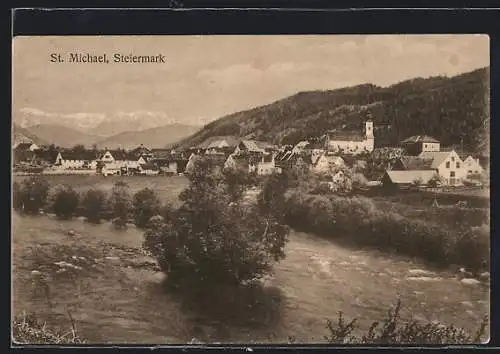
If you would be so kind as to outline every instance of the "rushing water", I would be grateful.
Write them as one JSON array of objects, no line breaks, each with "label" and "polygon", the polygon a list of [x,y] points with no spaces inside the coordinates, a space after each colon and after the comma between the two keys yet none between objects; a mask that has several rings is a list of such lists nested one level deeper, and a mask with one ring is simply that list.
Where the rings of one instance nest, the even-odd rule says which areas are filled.
[{"label": "rushing water", "polygon": [[[164,288],[162,274],[149,269],[126,266],[131,260],[144,258],[139,251],[142,240],[142,234],[132,226],[126,231],[114,231],[109,224],[90,225],[78,220],[62,222],[49,217],[23,217],[13,214],[13,247],[14,309],[17,314],[23,311],[37,313],[51,324],[69,326],[68,309],[76,321],[79,331],[93,343],[187,343],[194,337],[202,340],[216,342],[286,342],[290,335],[302,342],[320,342],[326,334],[325,322],[327,318],[335,319],[341,310],[347,319],[356,317],[362,329],[367,329],[372,322],[383,319],[389,309],[400,297],[403,307],[402,316],[427,321],[437,320],[475,331],[483,315],[489,312],[489,289],[481,284],[465,284],[451,272],[433,270],[402,257],[381,255],[372,251],[345,248],[312,235],[292,232],[286,250],[287,258],[276,266],[274,274],[263,280],[263,286],[253,291],[230,296],[222,289],[216,294],[176,294]],[[88,272],[70,282],[49,273],[46,281],[50,288],[50,296],[40,291],[37,269],[33,269],[33,246],[45,250],[67,244],[76,254],[67,257],[91,259],[102,267],[102,272]],[[101,255],[92,256],[79,250],[82,245]]]}]

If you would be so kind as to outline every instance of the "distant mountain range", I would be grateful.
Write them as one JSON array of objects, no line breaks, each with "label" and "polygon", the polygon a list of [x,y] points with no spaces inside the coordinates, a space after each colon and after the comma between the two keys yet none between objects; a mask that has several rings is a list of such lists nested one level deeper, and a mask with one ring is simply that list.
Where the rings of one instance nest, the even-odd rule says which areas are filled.
[{"label": "distant mountain range", "polygon": [[12,145],[15,145],[16,143],[27,142],[32,142],[38,145],[44,145],[49,144],[48,142],[40,138],[25,128],[23,128],[16,124],[13,125],[13,130]]},{"label": "distant mountain range", "polygon": [[15,123],[22,128],[30,128],[41,125],[54,125],[66,127],[81,132],[95,136],[108,137],[125,132],[146,130],[151,128],[160,127],[172,124],[183,123],[170,118],[163,112],[138,111],[132,112],[119,112],[110,114],[96,113],[83,113],[64,114],[60,113],[46,112],[33,108],[24,108],[16,112],[13,118]]},{"label": "distant mountain range", "polygon": [[90,147],[95,145],[99,148],[123,148],[125,149],[134,148],[142,144],[151,148],[162,148],[177,141],[195,133],[200,127],[180,124],[170,124],[159,127],[136,131],[132,131],[121,133],[107,137],[90,134],[79,130],[60,125],[50,124],[40,124],[27,128],[23,128],[14,123],[14,142],[27,141],[31,141],[39,145],[53,144],[57,146],[69,148],[75,145],[80,144]]},{"label": "distant mountain range", "polygon": [[133,131],[121,133],[99,141],[97,143],[98,148],[103,148],[120,147],[126,149],[134,148],[142,144],[150,148],[163,148],[184,138],[193,134],[200,129],[200,127],[180,124],[170,124],[164,126],[138,131]]},{"label": "distant mountain range", "polygon": [[465,150],[476,153],[489,154],[489,68],[483,68],[453,77],[437,77],[412,79],[387,87],[380,87],[370,84],[325,91],[314,91],[302,92],[267,105],[225,116],[208,124],[194,134],[174,145],[178,147],[195,146],[214,136],[228,136],[252,138],[282,144],[294,144],[303,139],[322,135],[328,130],[336,130],[340,132],[362,131],[364,122],[369,116],[374,120],[375,146],[396,146],[405,138],[414,135],[430,135],[440,140],[443,146],[460,146],[462,141]]}]

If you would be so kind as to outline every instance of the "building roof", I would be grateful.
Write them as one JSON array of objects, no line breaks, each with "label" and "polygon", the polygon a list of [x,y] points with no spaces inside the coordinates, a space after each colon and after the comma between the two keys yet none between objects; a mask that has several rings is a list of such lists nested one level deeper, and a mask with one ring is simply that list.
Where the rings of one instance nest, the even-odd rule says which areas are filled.
[{"label": "building roof", "polygon": [[210,147],[208,146],[217,147],[224,142],[226,143],[225,146],[235,147],[239,144],[239,139],[233,136],[214,136],[208,138],[204,141],[196,146],[196,148],[206,149]]},{"label": "building roof", "polygon": [[432,162],[431,167],[434,168],[438,168],[446,158],[451,155],[453,151],[448,151],[442,152],[444,151],[441,151],[437,152],[421,152],[418,156],[419,158],[424,159],[432,159]]},{"label": "building roof", "polygon": [[141,169],[146,170],[156,170],[158,169],[156,165],[151,163],[148,163],[144,164],[140,164]]},{"label": "building roof", "polygon": [[246,149],[252,152],[263,152],[267,149],[270,148],[270,144],[269,144],[265,142],[253,140],[241,140],[240,144],[243,144]]},{"label": "building roof", "polygon": [[290,150],[285,150],[287,151],[282,151],[278,152],[276,156],[275,155],[275,160],[278,161],[287,161],[293,156],[293,152]]},{"label": "building roof", "polygon": [[141,145],[137,147],[134,149],[130,150],[131,153],[142,155],[140,154],[148,154],[152,152],[150,149],[141,144]]},{"label": "building roof", "polygon": [[417,135],[409,137],[402,141],[403,144],[408,143],[438,143],[440,142],[436,139],[432,137],[425,135]]},{"label": "building roof", "polygon": [[85,161],[89,161],[96,160],[97,158],[97,153],[94,151],[88,150],[84,150],[86,151],[61,151],[61,156],[63,160],[70,160]]},{"label": "building roof", "polygon": [[365,136],[361,134],[353,132],[329,132],[328,135],[329,139],[329,143],[331,143],[335,141],[343,141],[341,142],[348,141],[362,141],[367,140]]},{"label": "building roof", "polygon": [[302,141],[301,141],[297,143],[297,144],[293,147],[298,149],[302,149],[304,148],[310,144],[309,141],[304,141],[306,140]]},{"label": "building roof", "polygon": [[403,156],[398,160],[402,163],[403,167],[407,170],[428,170],[433,169],[436,167],[432,167],[434,159],[432,158],[424,158],[412,156]]},{"label": "building roof", "polygon": [[33,144],[32,142],[22,142],[16,145],[15,150],[19,151],[22,150],[29,150],[30,148]]},{"label": "building roof", "polygon": [[412,184],[416,180],[420,179],[423,184],[427,184],[431,178],[432,179],[435,176],[436,172],[432,170],[405,170],[401,171],[390,170],[386,171],[386,175],[392,183],[397,184]]},{"label": "building roof", "polygon": [[106,150],[109,151],[115,160],[120,161],[135,161],[139,158],[134,154],[123,150]]}]

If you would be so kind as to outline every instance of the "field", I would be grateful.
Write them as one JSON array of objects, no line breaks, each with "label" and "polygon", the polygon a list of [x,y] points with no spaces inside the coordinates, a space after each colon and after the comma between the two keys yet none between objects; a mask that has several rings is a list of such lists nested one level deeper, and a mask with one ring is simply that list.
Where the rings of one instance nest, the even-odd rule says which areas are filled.
[{"label": "field", "polygon": [[[206,293],[194,300],[181,297],[163,288],[163,275],[156,270],[153,262],[141,253],[142,233],[133,226],[124,231],[116,231],[107,223],[93,226],[80,220],[60,221],[51,216],[28,217],[13,213],[13,269],[14,313],[35,313],[52,325],[70,328],[68,310],[76,321],[79,332],[92,343],[187,343],[193,338],[213,342],[286,342],[291,335],[301,342],[322,342],[327,334],[325,323],[327,318],[334,320],[341,310],[348,319],[356,317],[362,329],[366,330],[373,320],[381,320],[390,306],[400,298],[403,305],[402,315],[424,321],[438,320],[474,331],[484,314],[489,313],[489,287],[483,283],[464,283],[452,271],[435,271],[422,264],[404,257],[345,247],[307,233],[292,232],[286,250],[287,258],[276,266],[274,274],[263,280],[263,288],[231,298],[225,297],[223,289],[213,297]],[[155,189],[164,201],[174,201],[188,181],[183,177],[122,177],[134,192],[146,186]],[[53,176],[47,178],[51,184],[68,183],[80,191],[93,187],[109,191],[117,177],[80,176]],[[56,263],[63,261],[77,265],[68,272],[61,272]],[[402,207],[389,200],[384,207]]]}]

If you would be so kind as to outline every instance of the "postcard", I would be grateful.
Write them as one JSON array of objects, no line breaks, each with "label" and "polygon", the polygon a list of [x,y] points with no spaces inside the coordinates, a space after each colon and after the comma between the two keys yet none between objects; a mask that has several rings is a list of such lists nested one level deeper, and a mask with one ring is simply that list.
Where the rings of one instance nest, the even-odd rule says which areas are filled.
[{"label": "postcard", "polygon": [[490,275],[489,176],[490,74],[489,37],[485,35],[346,35],[20,36],[13,38],[12,105],[12,342],[19,344],[131,344],[158,345],[239,344],[349,344],[382,345],[475,344],[489,341]]}]

